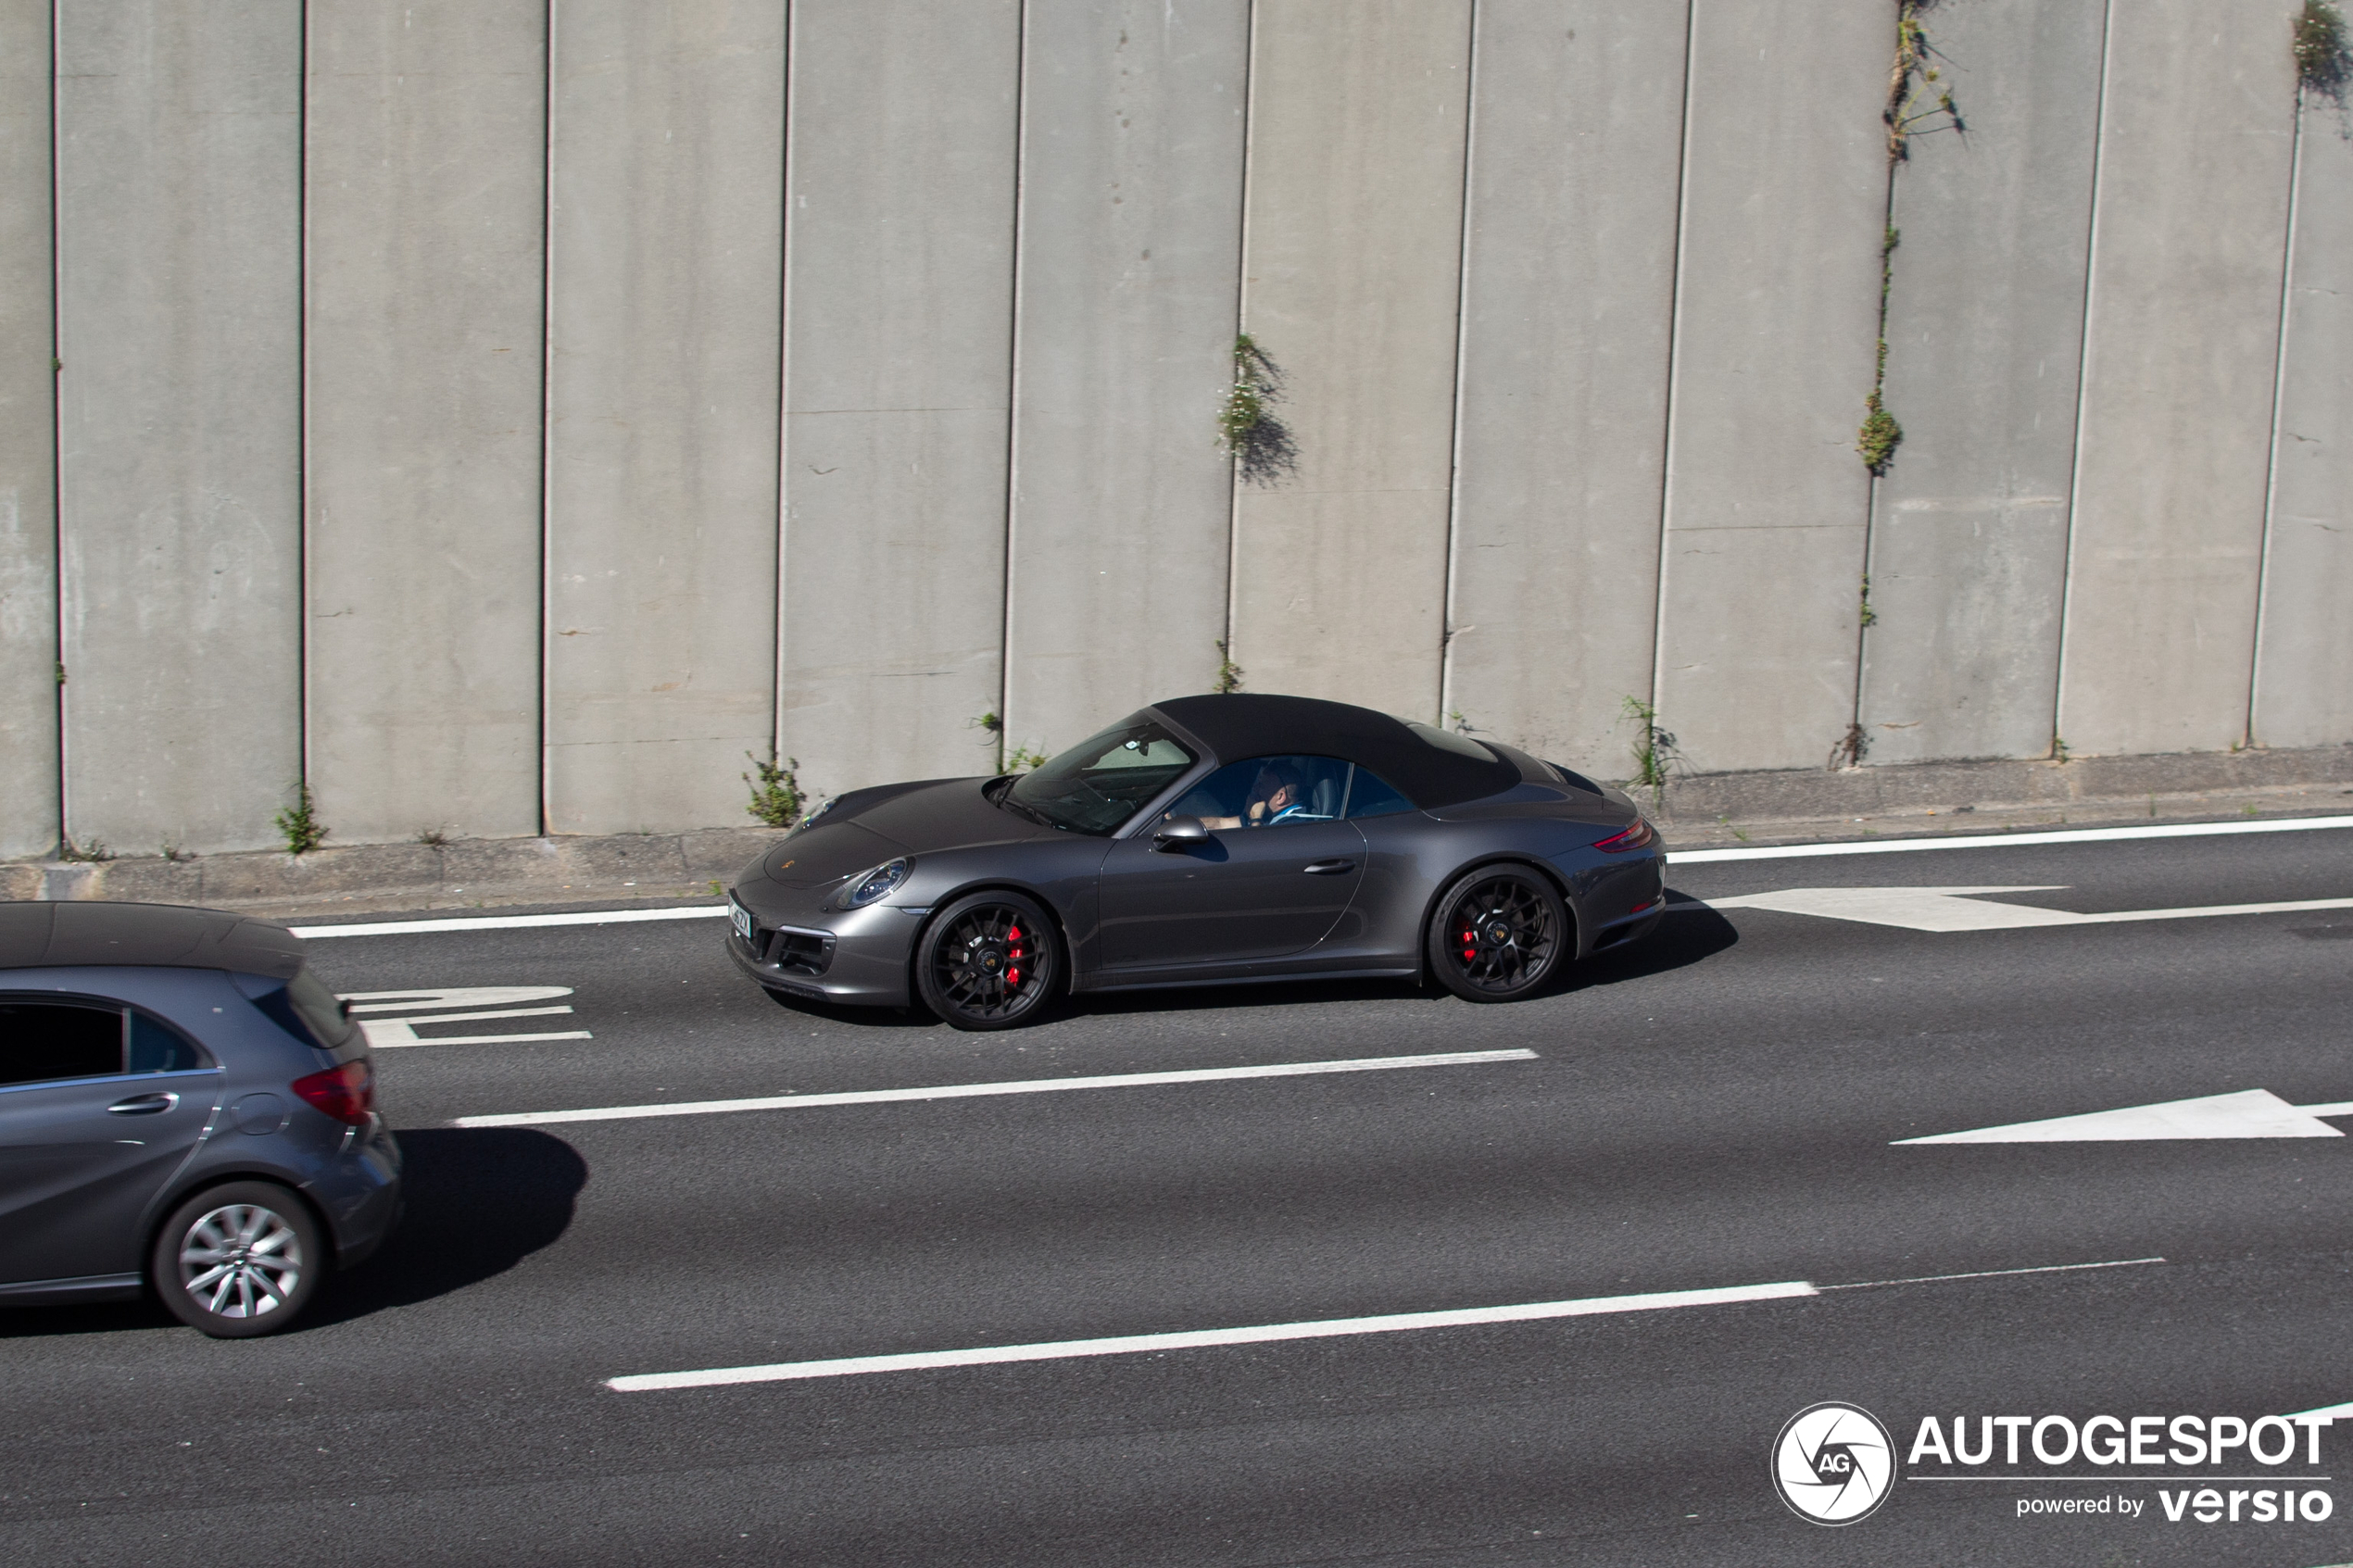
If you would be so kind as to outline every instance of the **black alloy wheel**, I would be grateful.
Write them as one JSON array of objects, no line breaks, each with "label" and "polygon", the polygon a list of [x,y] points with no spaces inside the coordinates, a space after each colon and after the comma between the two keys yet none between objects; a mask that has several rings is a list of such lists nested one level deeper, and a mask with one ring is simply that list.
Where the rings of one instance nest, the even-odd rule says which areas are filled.
[{"label": "black alloy wheel", "polygon": [[1530,868],[1508,865],[1483,867],[1459,879],[1440,900],[1428,936],[1428,958],[1439,982],[1459,997],[1475,1002],[1508,1002],[1532,995],[1555,974],[1567,953],[1570,928],[1566,909],[1549,880]]},{"label": "black alloy wheel", "polygon": [[1052,921],[1034,901],[1016,894],[986,891],[955,901],[935,918],[922,937],[915,961],[917,988],[925,1004],[953,1028],[977,1031],[1013,1027],[1036,1018],[1061,981],[1061,958]]}]

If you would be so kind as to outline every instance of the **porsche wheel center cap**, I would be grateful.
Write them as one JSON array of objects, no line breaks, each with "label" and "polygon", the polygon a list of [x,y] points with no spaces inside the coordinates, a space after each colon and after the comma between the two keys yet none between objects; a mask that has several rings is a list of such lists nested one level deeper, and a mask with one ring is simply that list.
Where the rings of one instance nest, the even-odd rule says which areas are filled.
[{"label": "porsche wheel center cap", "polygon": [[1502,921],[1497,921],[1488,927],[1487,935],[1490,942],[1499,946],[1507,944],[1511,935],[1509,926]]},{"label": "porsche wheel center cap", "polygon": [[1003,967],[1004,960],[1002,953],[992,947],[984,949],[978,957],[978,966],[986,972],[993,974]]}]

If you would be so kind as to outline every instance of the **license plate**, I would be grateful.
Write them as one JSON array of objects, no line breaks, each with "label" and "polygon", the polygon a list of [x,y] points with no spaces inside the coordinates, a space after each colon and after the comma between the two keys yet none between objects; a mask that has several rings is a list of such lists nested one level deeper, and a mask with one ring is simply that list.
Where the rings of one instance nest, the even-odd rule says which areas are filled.
[{"label": "license plate", "polygon": [[753,940],[754,927],[753,919],[749,911],[741,905],[730,903],[731,922],[736,934],[748,943]]}]

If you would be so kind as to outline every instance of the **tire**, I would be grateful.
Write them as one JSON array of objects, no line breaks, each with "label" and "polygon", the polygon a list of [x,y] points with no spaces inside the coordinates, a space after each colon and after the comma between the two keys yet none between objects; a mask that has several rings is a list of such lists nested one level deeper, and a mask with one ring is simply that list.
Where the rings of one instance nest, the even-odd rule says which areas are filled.
[{"label": "tire", "polygon": [[1036,1021],[1063,983],[1063,960],[1053,921],[1035,901],[1015,893],[982,892],[953,901],[930,922],[920,939],[914,960],[916,989],[925,1006],[954,1029],[976,1031],[1005,1029]]},{"label": "tire", "polygon": [[1552,980],[1573,953],[1573,929],[1564,904],[1548,878],[1529,866],[1503,864],[1480,867],[1456,880],[1439,900],[1427,935],[1426,951],[1431,973],[1453,995],[1471,1002],[1510,1002],[1534,995]]},{"label": "tire", "polygon": [[242,1338],[279,1332],[296,1321],[308,1304],[327,1267],[328,1252],[319,1224],[305,1203],[289,1189],[271,1182],[240,1181],[210,1188],[187,1199],[173,1211],[157,1236],[150,1255],[148,1279],[165,1307],[183,1322],[213,1337]]}]

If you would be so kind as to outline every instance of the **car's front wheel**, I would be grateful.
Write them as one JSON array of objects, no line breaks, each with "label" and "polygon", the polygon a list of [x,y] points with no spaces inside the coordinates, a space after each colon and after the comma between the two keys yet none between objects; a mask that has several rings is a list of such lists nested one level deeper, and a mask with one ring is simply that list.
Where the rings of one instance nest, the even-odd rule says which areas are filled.
[{"label": "car's front wheel", "polygon": [[1457,880],[1439,900],[1428,935],[1428,958],[1432,973],[1453,994],[1476,1003],[1518,1000],[1538,991],[1555,975],[1571,950],[1571,929],[1566,909],[1549,880],[1531,868],[1507,864],[1481,867]]},{"label": "car's front wheel", "polygon": [[1061,982],[1061,957],[1052,921],[1035,902],[1016,893],[983,892],[959,899],[938,913],[925,931],[915,959],[917,990],[925,1005],[954,1028],[968,1030],[993,1030],[1015,1026],[1037,1018]]},{"label": "car's front wheel", "polygon": [[166,1308],[183,1322],[215,1337],[249,1337],[278,1332],[296,1320],[314,1293],[327,1261],[321,1229],[306,1205],[291,1191],[271,1182],[247,1181],[226,1184],[198,1194],[179,1206],[160,1230],[151,1253],[149,1279]]}]

